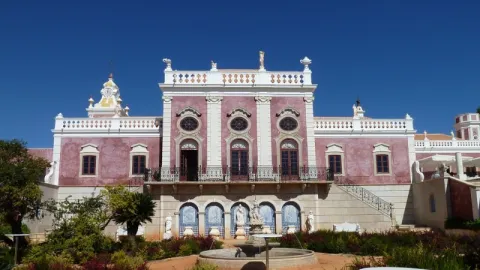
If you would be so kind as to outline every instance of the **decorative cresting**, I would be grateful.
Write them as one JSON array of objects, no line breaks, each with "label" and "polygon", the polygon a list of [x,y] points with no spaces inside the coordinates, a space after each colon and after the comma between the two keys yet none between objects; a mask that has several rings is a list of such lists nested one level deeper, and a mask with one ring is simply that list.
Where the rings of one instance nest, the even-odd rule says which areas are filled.
[{"label": "decorative cresting", "polygon": [[260,203],[260,215],[262,216],[264,225],[263,232],[264,233],[275,233],[276,231],[275,214],[275,210],[273,206],[269,203],[265,202],[261,202],[263,203]]},{"label": "decorative cresting", "polygon": [[98,103],[94,104],[94,100],[91,96],[89,100],[89,107],[86,109],[90,118],[101,117],[121,117],[128,116],[130,108],[127,105],[124,109],[122,106],[122,100],[120,94],[119,87],[115,83],[113,79],[113,74],[110,74],[108,81],[103,84],[103,87],[100,92],[102,96]]},{"label": "decorative cresting", "polygon": [[297,232],[301,230],[301,214],[299,206],[296,203],[292,202],[287,202],[282,208],[282,233],[287,234],[285,233],[289,234]]},{"label": "decorative cresting", "polygon": [[190,113],[199,117],[202,115],[198,110],[190,106],[188,106],[184,108],[176,113],[176,116],[179,117],[188,113]]},{"label": "decorative cresting", "polygon": [[357,198],[374,209],[388,217],[395,223],[393,212],[393,204],[384,200],[363,187],[357,185],[341,183],[338,183],[337,186],[344,191]]},{"label": "decorative cresting", "polygon": [[190,203],[186,203],[180,208],[179,221],[179,231],[180,237],[187,236],[198,236],[199,234],[199,227],[198,210],[196,206],[194,204]]},{"label": "decorative cresting", "polygon": [[220,237],[224,238],[224,211],[221,205],[217,203],[211,203],[206,207],[205,212],[205,235],[209,235],[215,238]]}]

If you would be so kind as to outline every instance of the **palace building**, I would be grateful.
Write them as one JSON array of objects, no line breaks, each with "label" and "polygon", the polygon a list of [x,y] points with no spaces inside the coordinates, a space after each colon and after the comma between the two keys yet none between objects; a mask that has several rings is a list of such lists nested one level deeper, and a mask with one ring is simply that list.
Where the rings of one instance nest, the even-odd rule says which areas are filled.
[{"label": "palace building", "polygon": [[[210,69],[201,71],[177,71],[170,59],[165,59],[164,80],[158,85],[163,94],[163,116],[132,116],[129,107],[123,105],[119,88],[111,74],[103,85],[98,103],[91,97],[85,116],[78,118],[57,114],[53,131],[53,147],[48,149],[30,149],[31,153],[49,159],[51,164],[42,187],[45,197],[62,200],[68,197],[78,199],[98,193],[105,185],[124,184],[152,194],[158,206],[152,223],[146,224],[144,233],[147,238],[162,238],[165,232],[165,221],[172,219],[172,235],[181,236],[190,231],[197,235],[206,235],[214,228],[218,229],[222,238],[236,238],[236,215],[239,205],[245,213],[245,222],[248,226],[249,212],[257,201],[267,231],[284,233],[288,230],[304,230],[309,214],[315,228],[332,228],[333,224],[346,222],[355,223],[368,230],[387,229],[397,226],[441,226],[444,218],[459,215],[478,219],[477,169],[480,165],[479,114],[469,113],[457,116],[452,135],[416,133],[412,117],[406,114],[394,119],[371,119],[358,100],[353,106],[353,114],[348,117],[328,117],[314,116],[314,95],[317,85],[312,81],[311,60],[306,57],[300,60],[299,71],[271,71],[266,69],[264,53],[260,52],[259,68],[222,70],[212,61]],[[45,220],[36,224],[32,230],[39,232],[50,226]],[[424,185],[449,185],[448,192],[438,186],[429,188]],[[117,229],[113,226],[107,230],[113,234]]]}]

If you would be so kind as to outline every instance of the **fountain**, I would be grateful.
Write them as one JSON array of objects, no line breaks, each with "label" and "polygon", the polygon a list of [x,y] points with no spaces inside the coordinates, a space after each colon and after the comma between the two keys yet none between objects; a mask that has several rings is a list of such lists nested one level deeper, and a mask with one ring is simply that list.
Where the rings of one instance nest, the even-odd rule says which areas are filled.
[{"label": "fountain", "polygon": [[[199,261],[213,264],[218,266],[222,269],[262,270],[266,269],[268,270],[270,265],[277,269],[284,267],[307,265],[316,263],[316,258],[313,251],[302,249],[280,248],[280,243],[273,242],[273,243],[268,242],[270,238],[279,238],[283,235],[276,234],[272,234],[269,228],[264,227],[264,222],[259,210],[259,205],[255,199],[253,208],[249,215],[250,219],[248,239],[242,243],[234,244],[235,248],[203,251],[199,256]],[[236,239],[240,240],[244,240],[246,235],[245,231],[244,208],[240,205],[237,210],[236,215]]]}]

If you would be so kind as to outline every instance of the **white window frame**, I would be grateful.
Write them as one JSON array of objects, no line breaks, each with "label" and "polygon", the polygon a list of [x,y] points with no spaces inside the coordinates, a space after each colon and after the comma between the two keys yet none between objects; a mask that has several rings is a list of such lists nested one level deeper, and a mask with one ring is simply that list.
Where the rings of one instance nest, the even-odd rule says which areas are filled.
[{"label": "white window frame", "polygon": [[[388,144],[382,143],[374,144],[373,157],[374,176],[391,176],[392,174],[392,160],[390,147]],[[377,155],[387,155],[388,157],[388,166],[389,172],[387,173],[379,173],[377,170]]]},{"label": "white window frame", "polygon": [[132,177],[136,177],[144,175],[142,174],[133,174],[133,157],[138,155],[142,155],[145,156],[145,168],[146,170],[149,166],[149,153],[147,145],[139,143],[138,143],[131,146],[130,157],[130,163],[129,176]]},{"label": "white window frame", "polygon": [[345,171],[344,161],[345,163],[343,146],[339,144],[335,143],[331,143],[326,146],[327,150],[325,152],[326,167],[329,168],[329,156],[332,155],[339,155],[341,158],[341,165],[342,173],[340,174],[334,174],[334,176],[345,176],[346,172]]},{"label": "white window frame", "polygon": [[[98,146],[94,144],[89,143],[89,144],[82,145],[80,149],[80,160],[79,173],[79,177],[97,177],[99,173],[99,153]],[[94,156],[96,157],[95,162],[95,174],[89,174],[87,175],[83,174],[83,160],[84,156]]]}]

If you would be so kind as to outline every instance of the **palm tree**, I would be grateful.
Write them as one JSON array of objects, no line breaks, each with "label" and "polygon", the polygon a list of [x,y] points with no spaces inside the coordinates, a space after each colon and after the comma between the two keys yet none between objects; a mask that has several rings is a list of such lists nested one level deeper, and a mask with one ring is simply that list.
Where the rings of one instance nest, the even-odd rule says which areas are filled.
[{"label": "palm tree", "polygon": [[151,216],[152,218],[154,215],[154,209],[156,205],[152,198],[149,194],[139,193],[132,193],[132,206],[128,208],[117,209],[114,214],[114,219],[117,224],[127,224],[127,235],[132,237],[136,236],[139,226],[147,222],[152,222]]}]

